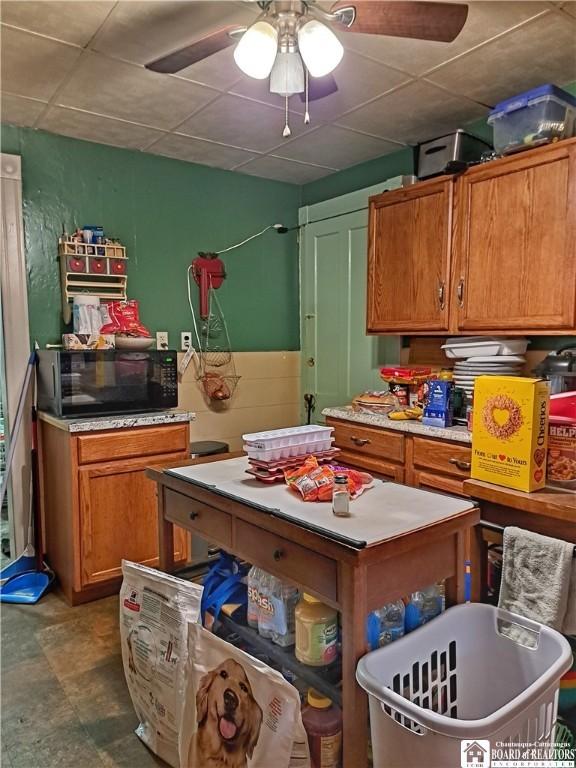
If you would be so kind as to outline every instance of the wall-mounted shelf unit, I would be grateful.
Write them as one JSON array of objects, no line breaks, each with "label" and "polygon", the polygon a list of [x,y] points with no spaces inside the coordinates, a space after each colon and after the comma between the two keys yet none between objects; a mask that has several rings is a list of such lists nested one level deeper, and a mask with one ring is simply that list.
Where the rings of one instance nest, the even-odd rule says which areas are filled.
[{"label": "wall-mounted shelf unit", "polygon": [[72,315],[70,301],[78,294],[87,294],[110,300],[127,300],[127,261],[126,248],[120,244],[90,244],[59,239],[58,252],[60,264],[63,318],[65,323],[70,323]]}]

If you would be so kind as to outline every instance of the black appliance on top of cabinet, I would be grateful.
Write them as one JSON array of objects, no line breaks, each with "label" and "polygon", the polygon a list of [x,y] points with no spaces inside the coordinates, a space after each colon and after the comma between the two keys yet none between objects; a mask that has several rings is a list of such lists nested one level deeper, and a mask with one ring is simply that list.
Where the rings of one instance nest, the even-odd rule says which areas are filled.
[{"label": "black appliance on top of cabinet", "polygon": [[38,407],[59,417],[70,418],[144,412],[174,408],[178,406],[177,351],[167,350],[129,351],[125,350],[91,350],[87,351],[39,350],[38,355]]}]

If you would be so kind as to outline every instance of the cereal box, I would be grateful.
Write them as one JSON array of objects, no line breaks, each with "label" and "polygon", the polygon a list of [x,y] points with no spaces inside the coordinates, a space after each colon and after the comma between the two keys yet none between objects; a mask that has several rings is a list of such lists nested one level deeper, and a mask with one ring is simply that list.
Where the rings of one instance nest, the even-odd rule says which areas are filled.
[{"label": "cereal box", "polygon": [[546,456],[548,436],[548,415],[549,389],[545,380],[506,376],[480,376],[475,380],[474,395],[474,413],[472,443],[472,461],[471,474],[472,478],[528,492],[543,488],[546,478]]},{"label": "cereal box", "polygon": [[576,422],[564,417],[551,417],[549,428],[547,469],[547,484],[572,490],[576,490]]}]

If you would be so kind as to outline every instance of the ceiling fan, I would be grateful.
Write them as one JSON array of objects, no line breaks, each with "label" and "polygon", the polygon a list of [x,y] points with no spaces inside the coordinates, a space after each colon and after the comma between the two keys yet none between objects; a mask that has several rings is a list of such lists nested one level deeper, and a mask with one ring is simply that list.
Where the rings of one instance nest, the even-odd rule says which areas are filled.
[{"label": "ceiling fan", "polygon": [[445,42],[452,42],[460,32],[467,18],[468,6],[460,3],[389,0],[339,0],[327,12],[314,0],[266,0],[256,3],[262,12],[250,27],[226,25],[193,41],[188,45],[146,64],[146,68],[156,72],[174,74],[232,45],[236,45],[234,56],[236,63],[245,74],[257,79],[270,78],[270,91],[285,97],[286,117],[284,136],[292,134],[288,125],[288,98],[297,93],[306,104],[305,123],[309,123],[308,102],[324,97],[339,89],[332,73],[343,57],[344,48],[332,30]]}]

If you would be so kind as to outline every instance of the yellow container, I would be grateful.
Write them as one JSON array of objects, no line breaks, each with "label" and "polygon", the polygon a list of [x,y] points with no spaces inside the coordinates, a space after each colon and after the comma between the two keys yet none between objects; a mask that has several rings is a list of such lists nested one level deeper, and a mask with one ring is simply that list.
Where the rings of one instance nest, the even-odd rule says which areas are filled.
[{"label": "yellow container", "polygon": [[506,376],[482,376],[475,379],[474,394],[474,414],[472,434],[472,456],[471,477],[477,479],[526,492],[537,490],[545,485],[548,432],[549,392],[548,384],[545,380]]},{"label": "yellow container", "polygon": [[304,593],[295,610],[296,632],[296,641],[295,653],[296,657],[301,663],[311,666],[324,666],[330,664],[336,660],[338,655],[337,647],[338,631],[338,615],[336,610],[326,605],[311,595]]}]

